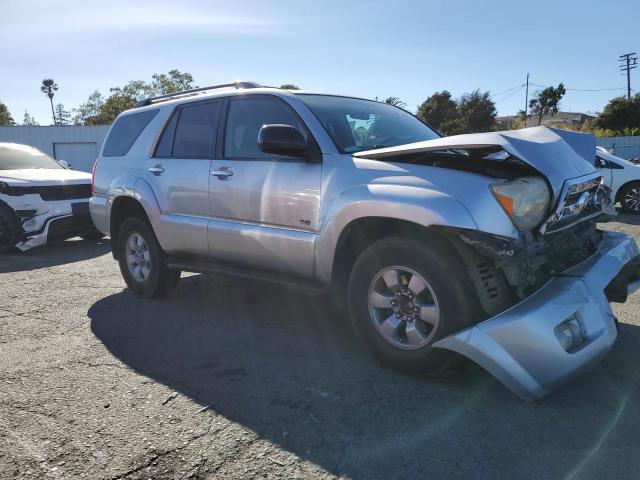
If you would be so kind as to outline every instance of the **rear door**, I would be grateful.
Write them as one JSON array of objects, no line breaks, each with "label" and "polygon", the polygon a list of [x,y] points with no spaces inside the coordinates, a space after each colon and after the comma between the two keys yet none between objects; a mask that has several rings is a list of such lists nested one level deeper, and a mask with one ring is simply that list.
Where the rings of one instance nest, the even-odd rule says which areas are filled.
[{"label": "rear door", "polygon": [[304,277],[312,277],[315,239],[318,231],[320,198],[321,164],[307,162],[303,159],[266,154],[260,151],[257,139],[260,128],[267,124],[287,124],[298,128],[310,141],[314,141],[307,127],[290,105],[278,97],[270,95],[245,95],[231,98],[226,105],[224,129],[220,134],[216,156],[211,165],[211,210],[213,218],[210,223],[209,238],[211,256],[220,261],[265,271],[286,273]]},{"label": "rear door", "polygon": [[213,155],[220,111],[220,101],[205,101],[186,104],[176,108],[166,125],[157,145],[154,154],[148,161],[145,172],[147,182],[151,185],[162,213],[158,235],[162,240],[163,247],[169,254],[192,254],[202,256],[208,255],[207,225],[210,217],[209,204],[209,175],[211,160]]}]

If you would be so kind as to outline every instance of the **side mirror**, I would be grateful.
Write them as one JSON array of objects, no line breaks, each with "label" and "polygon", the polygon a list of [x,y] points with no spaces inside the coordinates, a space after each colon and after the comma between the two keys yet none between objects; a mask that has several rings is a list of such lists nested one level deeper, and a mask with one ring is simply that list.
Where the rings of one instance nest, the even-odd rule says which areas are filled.
[{"label": "side mirror", "polygon": [[67,169],[71,169],[71,166],[64,160],[58,160],[58,162],[63,168]]},{"label": "side mirror", "polygon": [[310,151],[309,144],[301,132],[296,128],[292,126],[283,124],[262,125],[258,135],[258,144],[261,151],[265,153],[288,156],[301,156],[306,158],[310,161],[316,161],[317,156]]}]

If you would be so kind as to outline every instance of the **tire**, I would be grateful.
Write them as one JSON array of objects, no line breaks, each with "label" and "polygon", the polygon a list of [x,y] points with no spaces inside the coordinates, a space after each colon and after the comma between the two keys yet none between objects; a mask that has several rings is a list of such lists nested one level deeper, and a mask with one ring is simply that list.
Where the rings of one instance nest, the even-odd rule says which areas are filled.
[{"label": "tire", "polygon": [[20,233],[20,221],[13,211],[8,207],[0,203],[0,254],[12,251],[19,239]]},{"label": "tire", "polygon": [[[439,374],[456,366],[462,358],[453,352],[432,347],[433,342],[480,321],[484,315],[464,265],[457,255],[446,242],[438,237],[430,238],[428,243],[405,238],[394,237],[377,241],[365,250],[356,261],[350,276],[348,290],[349,315],[356,332],[363,342],[384,365],[400,371]],[[395,278],[397,282],[395,289],[389,287],[388,278]],[[390,308],[377,308],[376,305],[383,305]],[[389,305],[389,297],[395,305]]]},{"label": "tire", "polygon": [[640,213],[640,183],[635,182],[623,186],[618,195],[621,207],[622,210],[627,213],[633,213],[637,214]]},{"label": "tire", "polygon": [[[118,261],[122,275],[127,285],[136,295],[147,298],[158,298],[166,296],[176,288],[181,274],[180,270],[168,269],[165,264],[166,257],[159,244],[152,229],[148,223],[137,217],[130,217],[124,221],[119,230],[117,243]],[[130,248],[135,243],[136,249]]]}]

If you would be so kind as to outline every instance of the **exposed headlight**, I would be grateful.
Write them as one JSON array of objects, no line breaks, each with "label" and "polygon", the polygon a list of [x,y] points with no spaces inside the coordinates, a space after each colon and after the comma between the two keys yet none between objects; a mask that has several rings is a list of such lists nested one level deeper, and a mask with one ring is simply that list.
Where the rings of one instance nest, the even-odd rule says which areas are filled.
[{"label": "exposed headlight", "polygon": [[528,230],[534,227],[543,221],[547,213],[551,199],[550,192],[546,183],[542,178],[536,177],[525,177],[517,180],[494,184],[490,187],[496,199],[509,216],[516,227],[520,231]]}]

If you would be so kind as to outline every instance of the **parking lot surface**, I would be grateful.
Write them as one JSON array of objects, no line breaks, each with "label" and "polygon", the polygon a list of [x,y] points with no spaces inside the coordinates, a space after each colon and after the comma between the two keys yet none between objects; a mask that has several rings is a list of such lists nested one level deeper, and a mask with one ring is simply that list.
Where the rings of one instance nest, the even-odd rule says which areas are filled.
[{"label": "parking lot surface", "polygon": [[[640,307],[640,293],[614,308],[622,324],[616,346],[594,370],[536,403],[523,403],[477,366],[469,364],[448,377],[437,380],[403,375],[381,368],[362,347],[345,320],[329,311],[325,301],[268,284],[219,276],[193,275],[183,278],[176,293],[167,300],[140,300],[126,290],[107,240],[97,242],[73,240],[43,250],[0,257],[0,478],[182,479],[309,478],[462,478],[637,479],[640,471]],[[628,232],[640,240],[639,219],[622,216],[602,227]]]}]

